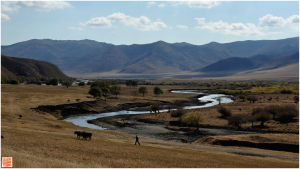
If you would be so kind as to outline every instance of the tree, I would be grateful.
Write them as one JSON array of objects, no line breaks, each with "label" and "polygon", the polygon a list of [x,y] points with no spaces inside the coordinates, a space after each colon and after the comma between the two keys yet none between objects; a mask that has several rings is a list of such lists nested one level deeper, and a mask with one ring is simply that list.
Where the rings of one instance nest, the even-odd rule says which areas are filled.
[{"label": "tree", "polygon": [[137,81],[133,80],[127,80],[126,82],[126,86],[136,87],[138,83]]},{"label": "tree", "polygon": [[239,99],[243,102],[245,101],[245,95],[239,95]]},{"label": "tree", "polygon": [[280,106],[275,105],[271,105],[266,107],[265,106],[264,110],[269,113],[272,114],[273,118],[274,120],[276,115],[276,113],[277,115],[280,110]]},{"label": "tree", "polygon": [[159,87],[156,87],[153,89],[153,93],[156,95],[163,94],[163,92]]},{"label": "tree", "polygon": [[287,123],[291,122],[297,117],[299,112],[296,107],[297,106],[291,105],[283,105],[285,106],[281,106],[280,112],[277,113],[277,116],[276,121],[279,121],[281,123]]},{"label": "tree", "polygon": [[243,116],[241,115],[237,115],[233,116],[229,118],[228,119],[228,125],[230,125],[236,127],[240,129],[241,128],[241,124],[245,122],[245,120]]},{"label": "tree", "polygon": [[102,92],[100,88],[96,87],[91,87],[89,91],[89,94],[93,96],[94,98],[101,97],[102,96]]},{"label": "tree", "polygon": [[116,95],[116,96],[120,94],[121,88],[121,86],[117,85],[112,85],[111,87],[110,85],[110,90],[111,94]]},{"label": "tree", "polygon": [[96,81],[96,82],[91,83],[91,87],[99,87],[100,89],[103,88],[109,88],[109,84],[105,82],[100,81]]},{"label": "tree", "polygon": [[183,125],[193,127],[197,127],[198,130],[200,126],[200,123],[204,121],[202,116],[200,115],[202,114],[196,113],[192,112],[194,113],[187,113],[182,116],[181,116],[180,120]]},{"label": "tree", "polygon": [[150,113],[153,112],[156,114],[159,113],[160,106],[159,103],[154,104],[149,106]]},{"label": "tree", "polygon": [[16,80],[12,79],[13,80],[9,80],[9,84],[18,84],[20,83]]},{"label": "tree", "polygon": [[218,112],[221,114],[221,118],[225,118],[225,119],[231,116],[232,114],[230,110],[226,109],[226,108],[221,106],[221,107],[218,108]]},{"label": "tree", "polygon": [[80,86],[85,86],[85,83],[83,82],[81,82],[77,85]]},{"label": "tree", "polygon": [[54,78],[52,79],[49,80],[49,82],[48,80],[46,84],[48,85],[52,85],[57,86],[58,84],[58,79]]},{"label": "tree", "polygon": [[171,111],[171,117],[181,117],[184,113],[185,115],[185,110],[181,108],[179,108],[176,110]]},{"label": "tree", "polygon": [[217,100],[220,106],[221,103],[221,97],[218,97],[216,100]]},{"label": "tree", "polygon": [[70,80],[66,80],[62,82],[62,85],[67,87],[67,88],[71,86],[72,86],[72,81]]},{"label": "tree", "polygon": [[260,108],[255,108],[254,110],[253,108],[252,115],[255,120],[256,121],[260,121],[261,123],[261,127],[263,127],[265,122],[271,119],[272,119],[271,114],[265,111],[264,109]]},{"label": "tree", "polygon": [[102,89],[101,87],[102,95],[103,96],[104,96],[106,102],[106,98],[110,95],[110,89],[107,87],[103,87]]},{"label": "tree", "polygon": [[251,96],[246,99],[251,103],[255,103],[257,100],[257,98],[255,96]]},{"label": "tree", "polygon": [[144,98],[144,96],[147,92],[147,88],[143,86],[139,88],[138,92],[142,94],[143,96]]}]

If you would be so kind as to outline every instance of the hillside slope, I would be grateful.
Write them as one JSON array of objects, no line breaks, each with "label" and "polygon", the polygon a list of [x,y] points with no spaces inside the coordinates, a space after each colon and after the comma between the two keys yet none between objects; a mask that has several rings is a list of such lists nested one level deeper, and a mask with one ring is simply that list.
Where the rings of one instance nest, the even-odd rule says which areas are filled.
[{"label": "hillside slope", "polygon": [[292,64],[300,63],[299,62],[299,52],[296,52],[292,54],[272,55],[257,55],[250,57],[247,58],[235,57],[221,60],[207,66],[201,69],[195,70],[198,71],[209,73],[230,73],[232,74],[240,72],[254,69],[263,70],[269,70],[278,68]]},{"label": "hillside slope", "polygon": [[68,78],[58,67],[50,63],[42,61],[34,60],[35,59],[20,58],[12,57],[1,55],[1,72],[2,70],[1,77],[3,78],[12,79],[16,79],[17,77],[36,78],[58,78],[63,79]]}]

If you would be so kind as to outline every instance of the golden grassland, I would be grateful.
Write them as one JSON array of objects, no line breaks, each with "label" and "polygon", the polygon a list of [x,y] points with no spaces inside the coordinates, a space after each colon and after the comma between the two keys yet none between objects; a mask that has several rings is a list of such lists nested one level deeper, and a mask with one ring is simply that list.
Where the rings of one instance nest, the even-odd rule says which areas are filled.
[{"label": "golden grassland", "polygon": [[278,143],[295,144],[299,144],[299,135],[293,134],[248,134],[246,135],[239,135],[221,136],[210,136],[202,138],[197,141],[199,143],[211,143],[215,140],[229,140],[246,141],[256,143]]},{"label": "golden grassland", "polygon": [[[106,130],[107,131],[87,129],[79,127],[67,122],[59,120],[47,113],[38,113],[31,109],[40,105],[52,105],[72,103],[76,102],[76,98],[82,101],[94,100],[91,98],[87,98],[88,87],[72,87],[68,88],[56,86],[16,85],[2,85],[1,102],[1,124],[2,130],[1,149],[2,156],[12,156],[14,161],[14,167],[122,167],[299,167],[298,161],[293,161],[270,158],[254,157],[230,154],[222,152],[210,152],[198,149],[185,148],[171,143],[163,144],[159,141],[146,138],[141,138],[142,146],[133,146],[134,136],[122,132]],[[118,99],[108,99],[109,104],[115,105],[120,103],[131,102],[136,102],[150,100],[161,100],[170,101],[187,99],[191,95],[181,94],[173,94],[166,92],[172,88],[182,88],[182,86],[162,86],[165,94],[159,97],[152,94],[152,90],[144,97],[137,95],[136,88],[129,88],[122,85],[122,91]],[[93,133],[93,137],[91,141],[87,141],[77,140],[73,134],[74,130],[85,130]],[[21,119],[17,118],[20,113],[23,117]],[[70,102],[66,101],[70,98]]]}]

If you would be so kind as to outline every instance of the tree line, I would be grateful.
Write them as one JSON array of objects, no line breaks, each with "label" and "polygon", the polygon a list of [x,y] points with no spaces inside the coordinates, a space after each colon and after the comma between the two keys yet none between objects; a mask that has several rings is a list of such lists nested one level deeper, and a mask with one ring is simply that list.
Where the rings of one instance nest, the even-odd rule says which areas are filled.
[{"label": "tree line", "polygon": [[[104,97],[106,101],[106,99],[111,95],[115,95],[117,97],[121,92],[121,85],[111,84],[109,82],[101,81],[97,81],[90,84],[90,88],[88,93],[94,97],[95,98],[99,98]],[[138,88],[138,93],[142,95],[144,97],[148,92],[148,88],[144,86],[142,86]],[[153,92],[155,95],[159,95],[163,94],[163,90],[157,86],[153,88]],[[137,87],[137,83],[134,82],[136,81],[130,80],[129,79],[127,83],[126,81],[126,85],[132,87]]]}]

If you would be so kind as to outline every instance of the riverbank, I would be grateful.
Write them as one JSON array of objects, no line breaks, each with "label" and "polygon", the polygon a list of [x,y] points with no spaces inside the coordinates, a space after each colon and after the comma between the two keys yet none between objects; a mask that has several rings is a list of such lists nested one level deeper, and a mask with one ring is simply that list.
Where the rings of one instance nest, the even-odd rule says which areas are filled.
[{"label": "riverbank", "polygon": [[[159,105],[160,110],[164,109],[167,110],[171,109],[175,109],[179,107],[197,106],[201,106],[212,102],[210,101],[199,101],[198,98],[201,97],[206,96],[206,94],[194,94],[194,96],[187,98],[189,100],[175,100],[172,102],[168,101],[158,100],[145,99],[135,100],[137,102],[133,102],[129,100],[121,102],[123,101],[119,98],[112,98],[108,101],[103,100],[105,99],[100,99],[92,101],[84,101],[76,103],[67,104],[51,105],[40,105],[32,109],[39,112],[45,112],[50,114],[61,120],[65,119],[69,117],[87,115],[99,114],[101,113],[116,112],[124,110],[129,111],[149,111],[149,106],[154,104]],[[108,102],[112,100],[122,103],[120,104],[113,105]],[[189,93],[192,94],[194,93]]]}]

